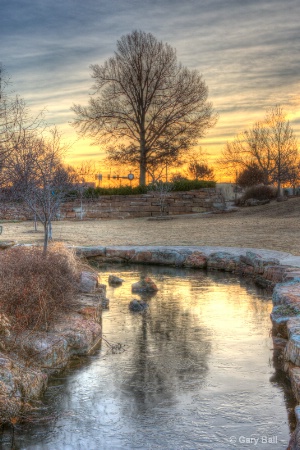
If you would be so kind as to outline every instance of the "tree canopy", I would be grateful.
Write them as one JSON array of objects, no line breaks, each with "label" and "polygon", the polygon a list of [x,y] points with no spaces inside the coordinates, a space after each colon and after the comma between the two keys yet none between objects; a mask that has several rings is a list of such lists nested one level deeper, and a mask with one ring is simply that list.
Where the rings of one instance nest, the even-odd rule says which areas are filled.
[{"label": "tree canopy", "polygon": [[152,34],[134,30],[132,33],[124,36],[118,41],[116,53],[101,66],[96,64],[91,66],[95,92],[91,96],[88,106],[74,105],[72,109],[76,115],[74,125],[81,135],[89,136],[94,139],[94,143],[104,145],[111,160],[138,166],[140,171],[140,185],[145,184],[147,171],[159,162],[174,161],[185,151],[194,146],[207,130],[215,124],[216,118],[211,105],[208,101],[208,89],[200,73],[195,70],[189,70],[177,62],[176,52],[169,44],[158,41]]}]

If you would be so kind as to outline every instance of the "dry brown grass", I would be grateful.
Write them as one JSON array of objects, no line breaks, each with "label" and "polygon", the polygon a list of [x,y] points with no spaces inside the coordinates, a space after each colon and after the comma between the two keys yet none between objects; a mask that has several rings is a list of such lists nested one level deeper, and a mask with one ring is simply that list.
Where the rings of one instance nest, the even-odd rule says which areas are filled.
[{"label": "dry brown grass", "polygon": [[[148,221],[147,218],[119,220],[62,221],[53,223],[53,233],[55,240],[72,245],[100,245],[104,246],[121,245],[184,245],[246,247],[285,251],[300,256],[300,198],[294,198],[280,204],[274,201],[266,205],[254,207],[242,208],[236,213],[212,215],[195,215],[182,217],[169,221]],[[30,243],[34,242],[42,244],[43,240],[43,233],[32,233],[33,225],[30,221],[20,223],[8,223],[4,224],[2,239]]]},{"label": "dry brown grass", "polygon": [[0,309],[10,320],[13,331],[18,332],[29,329],[40,330],[47,330],[49,324],[53,322],[61,312],[69,310],[74,305],[74,297],[78,287],[78,272],[75,254],[61,245],[54,245],[49,247],[48,253],[44,257],[42,248],[32,247],[15,247],[0,253]]}]

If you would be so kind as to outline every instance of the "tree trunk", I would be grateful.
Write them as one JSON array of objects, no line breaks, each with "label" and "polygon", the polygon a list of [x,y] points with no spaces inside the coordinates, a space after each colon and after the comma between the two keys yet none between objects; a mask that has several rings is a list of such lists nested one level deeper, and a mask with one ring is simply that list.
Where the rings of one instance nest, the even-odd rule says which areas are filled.
[{"label": "tree trunk", "polygon": [[143,134],[142,135],[140,139],[140,177],[139,182],[141,186],[145,186],[146,184],[147,160],[146,162],[146,147],[145,138]]},{"label": "tree trunk", "polygon": [[48,242],[48,236],[49,226],[48,222],[45,222],[44,225],[44,240],[43,253],[45,256],[47,252]]},{"label": "tree trunk", "polygon": [[277,183],[277,196],[278,198],[281,197],[281,182],[280,178],[278,178]]},{"label": "tree trunk", "polygon": [[38,231],[37,228],[37,219],[36,212],[34,212],[34,231],[37,232]]},{"label": "tree trunk", "polygon": [[52,240],[53,239],[52,234],[52,224],[51,220],[49,220],[48,227],[48,240]]}]

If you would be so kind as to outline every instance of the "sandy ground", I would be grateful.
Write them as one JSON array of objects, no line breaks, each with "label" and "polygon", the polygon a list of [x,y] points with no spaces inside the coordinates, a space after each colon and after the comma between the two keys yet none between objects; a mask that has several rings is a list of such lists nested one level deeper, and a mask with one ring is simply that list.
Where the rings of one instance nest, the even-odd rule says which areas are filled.
[{"label": "sandy ground", "polygon": [[[300,199],[295,198],[282,203],[273,202],[268,205],[249,208],[242,208],[239,212],[224,214],[196,215],[177,217],[173,220],[159,221],[150,221],[145,218],[103,221],[99,220],[87,221],[62,221],[53,223],[53,236],[55,241],[60,241],[74,245],[194,245],[261,248],[288,252],[294,255],[300,255]],[[43,239],[42,225],[39,225],[39,233],[34,233],[32,222],[2,223],[4,229],[0,240],[14,240],[20,243],[42,243]]]}]

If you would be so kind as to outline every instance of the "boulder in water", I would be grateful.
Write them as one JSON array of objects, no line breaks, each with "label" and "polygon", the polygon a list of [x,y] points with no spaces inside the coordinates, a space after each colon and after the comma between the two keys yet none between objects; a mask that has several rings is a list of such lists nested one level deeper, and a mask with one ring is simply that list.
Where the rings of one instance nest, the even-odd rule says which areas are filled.
[{"label": "boulder in water", "polygon": [[108,284],[111,286],[117,286],[122,284],[124,280],[119,277],[115,275],[111,274],[110,276],[109,274],[108,280]]},{"label": "boulder in water", "polygon": [[154,292],[158,291],[158,289],[156,285],[152,279],[148,277],[142,277],[140,281],[137,282],[132,284],[132,292],[142,292],[140,293],[147,292]]},{"label": "boulder in water", "polygon": [[148,307],[148,304],[145,302],[141,300],[134,299],[130,302],[129,307],[129,309],[134,312],[141,312],[145,311]]}]

